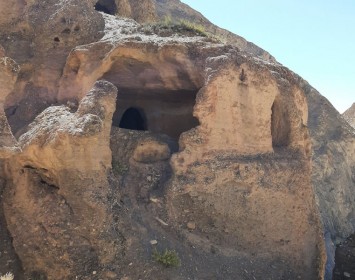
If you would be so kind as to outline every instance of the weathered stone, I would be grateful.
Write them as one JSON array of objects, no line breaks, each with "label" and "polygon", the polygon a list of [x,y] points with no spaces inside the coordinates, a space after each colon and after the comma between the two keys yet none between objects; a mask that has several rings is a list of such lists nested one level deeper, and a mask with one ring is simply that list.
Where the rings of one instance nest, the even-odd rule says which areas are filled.
[{"label": "weathered stone", "polygon": [[187,228],[190,230],[195,230],[196,229],[196,225],[195,222],[188,222],[187,224]]},{"label": "weathered stone", "polygon": [[353,103],[351,107],[346,110],[342,115],[345,120],[355,129],[355,103]]},{"label": "weathered stone", "polygon": [[[135,150],[134,151],[133,155],[133,159],[138,162],[145,163],[149,163],[164,160],[168,160],[170,157],[171,153],[169,148],[167,144],[153,141],[146,141],[148,142],[139,143]],[[153,179],[151,177],[147,177],[147,180],[150,181]]]},{"label": "weathered stone", "polygon": [[[177,272],[184,278],[205,278],[220,270],[220,279],[234,279],[235,275],[253,274],[254,278],[322,279],[325,265],[323,232],[319,216],[319,206],[324,227],[334,238],[342,238],[354,230],[354,133],[331,107],[301,78],[276,62],[268,53],[239,37],[215,27],[200,15],[178,1],[95,0],[33,1],[0,4],[0,70],[0,103],[4,105],[12,129],[19,141],[20,149],[8,126],[6,116],[1,117],[0,145],[10,153],[0,153],[0,158],[9,158],[3,168],[4,210],[14,246],[26,274],[45,275],[50,279],[92,279],[93,275],[101,279],[172,278],[172,274],[151,265],[151,260],[142,244],[159,237],[159,246],[174,245],[189,257],[193,246],[193,257]],[[131,17],[142,23],[164,18],[167,13],[173,19],[199,20],[207,32],[218,33],[222,40],[234,45],[225,45],[213,39],[177,33],[168,38],[151,33],[131,19],[116,18],[115,14]],[[130,265],[133,258],[142,265]]]},{"label": "weathered stone", "polygon": [[[106,176],[108,170],[111,166],[111,152],[109,148],[109,138],[112,115],[115,108],[116,88],[108,82],[99,81],[80,103],[77,112],[72,113],[64,106],[50,107],[37,117],[28,130],[19,140],[23,152],[8,162],[8,186],[5,192],[4,206],[10,232],[14,238],[14,246],[26,271],[42,271],[51,279],[67,279],[73,275],[84,276],[90,271],[97,271],[100,266],[114,261],[116,256],[122,249],[117,244],[119,238],[113,229],[115,225],[109,212],[107,197],[110,191]],[[55,259],[57,264],[53,265]]]}]

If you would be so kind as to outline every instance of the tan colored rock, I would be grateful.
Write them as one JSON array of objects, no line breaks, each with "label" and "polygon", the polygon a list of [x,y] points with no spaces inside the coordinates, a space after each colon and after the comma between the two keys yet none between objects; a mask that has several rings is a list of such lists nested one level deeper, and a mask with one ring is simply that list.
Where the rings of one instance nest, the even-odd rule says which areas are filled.
[{"label": "tan colored rock", "polygon": [[[145,44],[147,39],[143,37],[138,41],[130,35],[118,33],[133,26],[129,20],[121,21],[114,30],[113,17],[103,16],[111,28],[105,30],[109,34],[97,43],[80,47],[73,51],[68,59],[60,85],[58,98],[62,100],[69,99],[80,99],[82,93],[98,79],[103,78],[118,86],[117,108],[113,118],[113,126],[119,126],[126,108],[137,108],[145,114],[141,121],[142,127],[156,133],[165,133],[179,141],[180,151],[172,156],[171,162],[173,174],[168,187],[168,204],[169,222],[159,223],[177,227],[186,222],[186,217],[193,221],[199,221],[199,229],[206,234],[199,237],[206,246],[219,246],[219,252],[224,255],[248,254],[267,255],[266,259],[271,262],[276,256],[304,278],[315,279],[323,274],[325,260],[323,239],[319,216],[310,179],[310,140],[307,128],[308,109],[306,99],[297,76],[280,66],[266,63],[240,54],[232,47],[221,50],[219,45],[210,43],[198,44],[194,37],[176,43],[167,38]],[[138,164],[147,150],[150,154],[154,145],[134,146],[138,132],[115,134],[115,137],[126,137],[122,144],[127,154],[132,149],[134,162],[127,161],[123,152],[118,157],[114,148],[114,162],[129,164],[125,178],[128,185],[134,188],[140,199],[148,199],[151,186],[143,185],[137,178],[147,181],[146,166]],[[186,119],[189,126],[180,129],[174,121],[178,115],[180,124]],[[197,101],[180,105],[176,101],[193,99],[195,95]],[[158,122],[153,117],[160,114],[164,116]],[[156,106],[155,99],[161,100],[160,106]],[[182,97],[172,99],[175,93]],[[186,238],[190,238],[191,232],[187,231]],[[185,117],[190,113],[195,119]],[[170,108],[167,113],[163,108]],[[191,210],[187,215],[185,209]],[[115,145],[119,146],[119,139]]]},{"label": "tan colored rock", "polygon": [[154,141],[148,141],[138,144],[138,145],[134,151],[133,155],[133,159],[138,162],[145,163],[150,163],[158,161],[167,160],[170,158],[171,154],[170,150],[167,144]]},{"label": "tan colored rock", "polygon": [[[15,22],[9,29],[0,23],[1,39],[7,54],[21,65],[19,79],[7,68],[0,73],[1,98],[5,98],[6,113],[24,152],[11,158],[6,165],[5,211],[14,246],[27,274],[35,270],[46,272],[49,279],[70,278],[73,274],[90,280],[94,270],[100,278],[122,278],[125,274],[136,280],[143,275],[163,279],[171,277],[166,271],[152,267],[141,244],[157,235],[166,237],[166,241],[184,251],[186,238],[199,257],[187,264],[189,269],[179,271],[183,277],[200,278],[219,269],[212,254],[218,253],[219,265],[232,264],[221,277],[226,279],[252,271],[257,278],[268,276],[309,279],[322,279],[325,261],[324,247],[317,203],[321,210],[325,230],[339,238],[353,231],[353,196],[354,136],[338,115],[329,109],[309,85],[289,70],[277,64],[269,54],[241,38],[211,25],[203,17],[177,1],[113,1],[115,13],[146,22],[171,14],[173,19],[197,20],[210,32],[218,31],[224,41],[235,44],[240,48],[226,46],[209,38],[190,36],[161,37],[157,34],[150,34],[134,21],[95,12],[94,6],[101,1],[51,1],[44,3],[33,0],[23,10],[17,3],[12,7],[6,4],[0,6],[11,15],[2,21]],[[123,130],[121,122],[129,109],[134,109],[140,123]],[[3,146],[11,146],[13,140],[8,125],[2,135],[8,135],[12,140]],[[140,260],[141,266],[125,267],[132,259]],[[198,223],[198,231],[188,227],[187,221]],[[117,99],[113,87],[100,79],[111,81],[118,89]],[[49,106],[56,102],[70,106]],[[278,272],[269,269],[276,263]],[[318,196],[315,201],[312,183]],[[176,231],[181,240],[170,233]],[[6,52],[0,48],[0,57]],[[101,267],[111,268],[105,272]]]},{"label": "tan colored rock", "polygon": [[54,0],[43,2],[34,0],[28,1],[19,0],[11,3],[2,1],[2,5],[6,5],[0,11],[6,13],[6,17],[0,16],[1,20],[6,19],[12,22],[2,26],[0,20],[0,31],[2,35],[0,42],[9,57],[13,58],[21,67],[18,80],[15,85],[15,90],[6,98],[5,109],[10,124],[17,138],[26,130],[26,126],[41,112],[55,102],[56,93],[58,88],[57,84],[67,57],[72,48],[78,45],[89,43],[101,37],[100,31],[103,27],[102,16],[95,11],[91,0],[78,1],[72,0],[59,2]]},{"label": "tan colored rock", "polygon": [[13,21],[17,19],[22,13],[24,9],[26,4],[26,0],[16,0],[14,1],[1,1],[0,4],[0,26],[9,24]]},{"label": "tan colored rock", "polygon": [[[115,108],[116,90],[112,84],[100,80],[89,93],[82,99],[76,112],[72,113],[65,106],[50,107],[37,117],[27,133],[19,139],[23,152],[9,161],[7,170],[10,180],[6,189],[4,205],[9,231],[16,237],[13,244],[26,271],[43,271],[50,279],[67,279],[74,275],[83,276],[94,271],[99,271],[100,265],[112,263],[120,249],[114,241],[120,239],[111,228],[115,226],[107,206],[107,197],[110,191],[106,175],[111,166],[111,152],[109,148],[109,138],[112,115]],[[89,273],[84,263],[91,263]]]},{"label": "tan colored rock", "polygon": [[14,87],[20,69],[18,65],[14,60],[10,58],[5,56],[5,51],[0,44],[0,86],[1,84],[0,93],[0,158],[7,158],[20,150],[14,137],[9,126],[4,110],[4,102],[6,98],[12,91]]},{"label": "tan colored rock", "polygon": [[195,230],[196,228],[196,223],[194,222],[188,222],[187,224],[187,228],[190,230]]}]

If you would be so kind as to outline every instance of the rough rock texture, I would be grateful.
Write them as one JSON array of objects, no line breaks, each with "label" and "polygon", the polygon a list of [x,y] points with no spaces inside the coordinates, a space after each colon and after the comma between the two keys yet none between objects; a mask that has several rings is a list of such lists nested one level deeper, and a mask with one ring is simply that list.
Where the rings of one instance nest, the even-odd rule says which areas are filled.
[{"label": "rough rock texture", "polygon": [[[19,70],[19,68],[15,61],[10,58],[5,56],[5,51],[0,44],[0,120],[0,173],[0,249],[0,275],[7,273],[9,271],[21,271],[21,266],[11,244],[11,237],[8,231],[2,205],[3,197],[3,193],[6,183],[5,177],[3,170],[5,160],[17,153],[20,152],[17,142],[13,136],[4,111],[4,101],[6,97],[12,90],[15,84]],[[22,279],[20,274],[18,279]]]},{"label": "rough rock texture", "polygon": [[[309,161],[310,149],[308,133],[306,129],[307,119],[307,106],[305,98],[297,84],[297,80],[290,77],[286,81],[281,70],[275,77],[265,66],[232,55],[208,59],[206,78],[206,84],[199,93],[194,112],[200,123],[198,127],[183,134],[180,140],[181,152],[174,155],[172,161],[174,176],[169,194],[170,212],[171,216],[178,224],[188,220],[196,221],[200,242],[206,246],[214,245],[235,254],[233,248],[240,252],[246,251],[258,254],[269,254],[272,259],[277,255],[284,260],[305,279],[317,279],[317,273],[314,269],[322,255],[323,246],[321,238],[317,212],[310,183],[310,168]],[[184,209],[192,209],[189,214],[185,214]],[[229,239],[222,238],[227,234]],[[282,165],[285,160],[288,164]],[[301,241],[298,236],[303,236]]]},{"label": "rough rock texture", "polygon": [[[145,23],[169,15],[173,18],[195,21],[196,13],[178,1],[89,0],[43,1],[14,2],[16,9],[2,2],[0,7],[12,15],[0,20],[0,55],[3,62],[0,74],[1,92],[8,120],[19,143],[18,154],[10,153],[3,157],[1,188],[6,225],[13,239],[11,252],[19,256],[26,276],[55,279],[236,279],[236,275],[244,279],[323,279],[326,260],[323,233],[330,233],[333,239],[342,238],[354,231],[354,132],[304,80],[276,62],[265,52],[242,39],[219,31],[201,16],[200,24],[233,45],[227,45],[213,38],[196,36],[193,32],[176,31],[165,35],[129,19],[115,17],[109,14],[121,14]],[[182,263],[180,268],[164,269],[150,258],[155,249],[161,250],[176,249]],[[1,136],[11,140],[3,146],[16,149],[16,141],[7,127]],[[20,71],[15,61],[2,59],[6,53],[20,65]]]},{"label": "rough rock texture", "polygon": [[355,128],[355,103],[353,103],[351,107],[345,111],[342,115],[347,122],[354,128]]},{"label": "rough rock texture", "polygon": [[330,279],[334,265],[334,246],[355,232],[355,140],[355,131],[342,117],[332,105],[314,89],[307,84],[303,86],[309,106],[309,129],[313,147],[312,158],[312,181],[314,188],[323,223],[327,245],[328,257],[327,271],[328,277],[325,279]]},{"label": "rough rock texture", "polygon": [[0,158],[2,159],[6,158],[10,156],[14,153],[18,151],[17,144],[11,132],[4,110],[4,103],[5,99],[9,93],[11,93],[15,85],[17,78],[20,69],[18,65],[14,60],[9,57],[5,56],[5,51],[0,44],[0,86],[1,84],[0,93]]},{"label": "rough rock texture", "polygon": [[355,191],[355,131],[341,116],[331,104],[315,90],[306,84],[304,87],[309,106],[309,121],[310,133],[312,140],[313,151],[312,160],[313,167],[312,180],[315,188],[317,199],[320,209],[325,230],[330,232],[334,240],[345,238],[350,235],[355,231]]},{"label": "rough rock texture", "polygon": [[221,28],[213,24],[200,13],[194,10],[190,7],[179,0],[155,0],[156,4],[156,9],[158,17],[161,20],[166,17],[170,17],[175,20],[186,20],[193,23],[203,26],[206,31],[212,34],[225,43],[230,44],[237,46],[240,50],[245,51],[253,55],[274,63],[277,63],[274,57],[273,57],[266,51],[252,43],[237,35],[227,30]]},{"label": "rough rock texture", "polygon": [[7,6],[1,12],[11,9],[13,16],[1,17],[0,26],[0,42],[6,51],[7,55],[16,61],[21,67],[18,80],[12,94],[8,95],[5,104],[6,114],[16,137],[25,131],[26,127],[39,113],[52,104],[56,103],[55,96],[58,81],[61,76],[66,57],[73,47],[93,41],[101,37],[104,22],[98,13],[94,12],[92,1],[76,1],[72,0],[59,2],[54,1],[17,1],[10,6],[7,1],[1,1],[1,5]]},{"label": "rough rock texture", "polygon": [[110,191],[107,179],[107,173],[111,166],[111,152],[109,148],[109,139],[112,115],[115,109],[116,89],[109,83],[100,81],[96,83],[93,89],[84,97],[75,113],[70,112],[69,108],[63,106],[51,107],[42,112],[31,125],[28,132],[21,136],[19,140],[23,152],[9,161],[6,168],[8,180],[4,195],[4,207],[9,229],[12,235],[14,247],[27,273],[43,273],[50,279],[68,279],[76,276],[82,279],[91,279],[92,271],[97,271],[99,277],[105,278],[106,267],[115,260],[120,251],[120,237],[112,220],[108,198]]}]

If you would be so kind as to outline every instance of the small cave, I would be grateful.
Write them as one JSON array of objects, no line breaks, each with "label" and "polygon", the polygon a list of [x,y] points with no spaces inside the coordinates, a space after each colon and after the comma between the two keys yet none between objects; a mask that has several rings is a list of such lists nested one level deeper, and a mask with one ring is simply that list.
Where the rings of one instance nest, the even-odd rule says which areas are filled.
[{"label": "small cave", "polygon": [[202,85],[198,85],[199,81],[203,81],[198,72],[187,71],[181,63],[174,63],[173,59],[166,61],[160,61],[159,64],[152,64],[148,62],[144,62],[128,57],[123,57],[115,62],[107,72],[100,78],[108,81],[112,83],[117,87],[118,91],[116,106],[112,121],[113,126],[133,130],[147,131],[168,136],[177,143],[181,134],[199,125],[198,119],[193,116],[193,111],[196,101],[196,96]]},{"label": "small cave", "polygon": [[116,15],[118,11],[117,6],[114,0],[99,0],[95,5],[95,10],[101,12],[112,15]]},{"label": "small cave", "polygon": [[283,104],[277,99],[276,99],[273,104],[271,108],[271,125],[272,145],[275,150],[275,148],[288,147],[290,143],[290,138],[291,128],[289,116],[287,110]]},{"label": "small cave", "polygon": [[117,126],[117,123],[119,128],[123,128],[126,129],[143,131],[146,130],[146,123],[143,111],[139,109],[130,107],[123,114],[119,122],[118,123],[117,118],[113,117],[113,126]]},{"label": "small cave", "polygon": [[187,90],[176,90],[172,91],[168,90],[143,90],[123,89],[119,88],[120,93],[117,99],[116,110],[113,116],[113,126],[132,130],[149,131],[160,134],[164,134],[169,136],[177,141],[182,133],[191,129],[199,125],[198,120],[193,115],[193,109],[198,90],[193,91]]}]

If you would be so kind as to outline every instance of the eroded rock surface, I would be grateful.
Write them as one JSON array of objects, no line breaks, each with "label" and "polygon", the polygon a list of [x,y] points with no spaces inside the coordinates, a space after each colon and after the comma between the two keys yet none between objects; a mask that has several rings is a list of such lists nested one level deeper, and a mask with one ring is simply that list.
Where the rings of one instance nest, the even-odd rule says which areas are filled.
[{"label": "eroded rock surface", "polygon": [[[326,260],[323,232],[330,232],[333,239],[344,237],[353,230],[354,148],[354,133],[341,118],[326,106],[319,95],[301,78],[276,62],[271,56],[240,38],[225,34],[228,45],[214,39],[183,31],[157,32],[130,19],[112,16],[118,14],[131,17],[143,23],[163,18],[165,13],[175,19],[184,18],[194,20],[197,15],[177,1],[79,1],[69,0],[54,3],[31,1],[15,10],[2,3],[11,16],[1,22],[0,56],[9,55],[21,66],[18,80],[8,67],[0,73],[1,88],[10,125],[19,143],[18,154],[9,154],[3,165],[3,204],[8,228],[26,276],[64,279],[235,279],[236,275],[244,279],[323,279]],[[182,263],[180,268],[164,269],[150,257],[155,249],[162,250],[176,249]],[[2,135],[10,137],[9,147],[16,147],[16,141],[8,128]],[[202,18],[202,23],[211,33],[214,29]]]},{"label": "eroded rock surface", "polygon": [[6,170],[9,179],[4,195],[4,205],[8,226],[13,238],[14,247],[21,260],[24,270],[29,273],[43,273],[50,279],[68,279],[76,276],[82,279],[91,279],[92,271],[97,271],[99,277],[105,277],[105,273],[111,272],[105,268],[115,260],[117,255],[122,254],[121,240],[111,216],[108,200],[111,191],[107,179],[108,171],[111,166],[111,152],[109,148],[109,139],[112,115],[115,108],[116,88],[108,82],[99,81],[89,93],[82,99],[76,112],[72,112],[65,106],[50,107],[40,114],[31,125],[27,133],[21,136],[19,140],[23,152],[9,161]]}]

